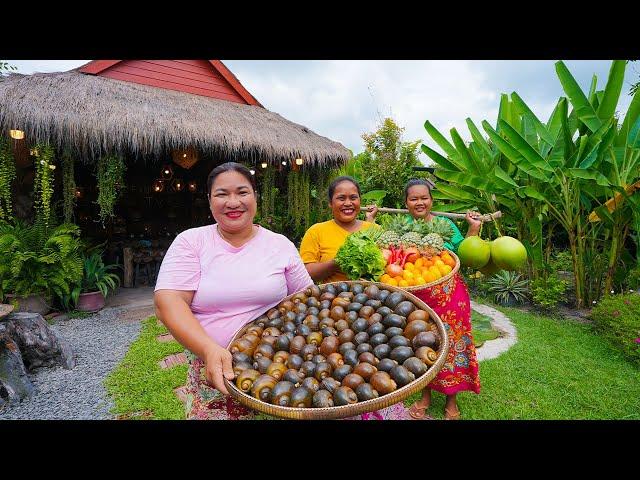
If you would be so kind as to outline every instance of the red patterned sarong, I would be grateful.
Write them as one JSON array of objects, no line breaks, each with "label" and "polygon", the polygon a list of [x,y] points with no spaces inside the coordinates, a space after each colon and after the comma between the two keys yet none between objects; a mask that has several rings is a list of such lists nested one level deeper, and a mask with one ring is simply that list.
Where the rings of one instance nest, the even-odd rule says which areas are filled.
[{"label": "red patterned sarong", "polygon": [[430,306],[439,316],[443,322],[449,338],[449,351],[442,369],[427,387],[447,395],[451,395],[463,391],[472,391],[480,394],[480,385],[476,352],[471,331],[471,312],[470,299],[467,288],[461,276],[457,272],[451,280],[430,288],[411,292]]}]

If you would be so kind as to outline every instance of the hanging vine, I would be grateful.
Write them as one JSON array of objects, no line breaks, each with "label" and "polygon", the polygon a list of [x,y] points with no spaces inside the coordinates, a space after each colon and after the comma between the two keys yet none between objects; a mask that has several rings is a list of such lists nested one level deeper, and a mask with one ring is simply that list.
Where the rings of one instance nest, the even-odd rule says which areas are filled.
[{"label": "hanging vine", "polygon": [[4,138],[0,138],[0,220],[9,221],[12,217],[12,183],[16,175],[15,163],[10,144],[10,142]]},{"label": "hanging vine", "polygon": [[32,150],[37,159],[35,163],[36,169],[34,184],[34,192],[36,216],[36,223],[44,228],[44,231],[48,230],[51,219],[51,202],[53,195],[53,186],[54,176],[53,172],[56,167],[53,163],[54,161],[54,149],[48,144],[39,144]]},{"label": "hanging vine", "polygon": [[330,171],[328,167],[316,167],[313,172],[315,188],[311,190],[311,194],[314,198],[313,215],[313,222],[319,222],[327,220],[329,214],[329,210],[327,198],[327,194],[330,177]]},{"label": "hanging vine", "polygon": [[98,184],[98,196],[97,203],[100,208],[100,219],[104,227],[106,221],[114,216],[114,207],[119,195],[121,187],[124,183],[124,174],[126,166],[122,157],[115,155],[110,155],[105,157],[101,157],[98,162],[97,174]]},{"label": "hanging vine", "polygon": [[268,167],[264,171],[261,188],[261,205],[260,203],[261,216],[264,220],[273,215],[275,210],[275,168]]},{"label": "hanging vine", "polygon": [[309,174],[307,170],[300,170],[297,172],[290,172],[287,179],[288,215],[290,221],[297,235],[302,227],[305,231],[309,227],[311,222],[310,201],[310,194],[309,189],[310,185]]},{"label": "hanging vine", "polygon": [[71,223],[76,200],[75,194],[76,186],[74,175],[74,160],[69,151],[65,150],[62,156],[63,188],[63,207],[64,223]]}]

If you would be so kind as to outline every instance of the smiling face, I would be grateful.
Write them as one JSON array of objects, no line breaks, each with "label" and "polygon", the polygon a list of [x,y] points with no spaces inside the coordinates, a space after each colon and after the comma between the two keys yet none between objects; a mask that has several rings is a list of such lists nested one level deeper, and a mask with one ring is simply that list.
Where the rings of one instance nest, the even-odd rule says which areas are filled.
[{"label": "smiling face", "polygon": [[409,188],[406,200],[406,205],[413,218],[424,218],[428,217],[431,211],[432,203],[432,199],[429,188],[424,185],[416,185]]},{"label": "smiling face", "polygon": [[333,218],[340,223],[350,223],[355,220],[360,211],[360,197],[356,185],[349,181],[342,181],[336,185],[330,204],[332,211]]},{"label": "smiling face", "polygon": [[229,233],[239,233],[252,227],[257,208],[256,196],[251,184],[245,176],[236,171],[226,171],[216,176],[210,192],[210,208],[213,216],[221,229]]}]

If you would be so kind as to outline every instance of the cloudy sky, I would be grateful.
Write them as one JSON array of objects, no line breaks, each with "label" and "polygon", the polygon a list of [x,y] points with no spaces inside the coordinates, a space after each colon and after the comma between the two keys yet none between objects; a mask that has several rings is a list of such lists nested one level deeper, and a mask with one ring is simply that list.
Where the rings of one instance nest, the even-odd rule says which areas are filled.
[{"label": "cloudy sky", "polygon": [[[456,127],[464,139],[470,139],[464,120],[469,117],[478,125],[485,119],[495,125],[500,94],[516,91],[542,121],[546,122],[562,90],[556,74],[553,60],[445,61],[311,61],[223,60],[227,66],[247,89],[268,109],[341,143],[357,154],[363,149],[361,135],[374,130],[382,117],[392,116],[399,125],[405,127],[404,140],[421,139],[430,146],[436,147],[423,128],[424,121],[428,120],[448,136],[449,128]],[[610,60],[564,61],[583,89],[588,92],[592,74],[598,75],[598,89],[604,88],[610,65]],[[77,67],[87,61],[9,60],[22,73],[61,71]],[[628,64],[623,89],[618,109],[623,115],[632,99],[628,96],[629,86],[640,78],[640,62]]]}]

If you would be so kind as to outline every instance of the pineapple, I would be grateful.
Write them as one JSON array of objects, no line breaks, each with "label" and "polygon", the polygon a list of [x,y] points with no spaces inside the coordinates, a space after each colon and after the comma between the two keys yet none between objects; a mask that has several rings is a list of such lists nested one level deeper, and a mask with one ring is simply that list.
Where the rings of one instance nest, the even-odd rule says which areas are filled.
[{"label": "pineapple", "polygon": [[435,233],[430,233],[422,238],[424,246],[423,250],[425,255],[428,257],[431,257],[437,255],[442,251],[444,247],[444,243],[443,238],[439,235]]},{"label": "pineapple", "polygon": [[428,222],[421,219],[415,221],[413,225],[413,230],[424,236],[433,233],[437,234],[442,238],[444,242],[449,242],[453,234],[453,230],[449,221],[441,217],[436,217]]},{"label": "pineapple", "polygon": [[376,244],[380,247],[386,247],[390,245],[400,245],[400,237],[397,233],[393,231],[387,230],[380,235],[376,241]]},{"label": "pineapple", "polygon": [[389,230],[401,235],[412,231],[413,227],[413,223],[407,217],[398,215],[394,217],[384,225],[385,230]]},{"label": "pineapple", "polygon": [[415,232],[408,232],[400,237],[400,242],[406,247],[412,247],[423,248],[423,238],[419,233]]}]

